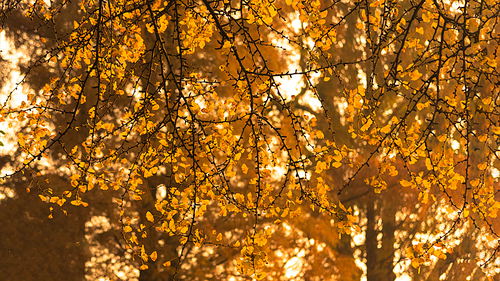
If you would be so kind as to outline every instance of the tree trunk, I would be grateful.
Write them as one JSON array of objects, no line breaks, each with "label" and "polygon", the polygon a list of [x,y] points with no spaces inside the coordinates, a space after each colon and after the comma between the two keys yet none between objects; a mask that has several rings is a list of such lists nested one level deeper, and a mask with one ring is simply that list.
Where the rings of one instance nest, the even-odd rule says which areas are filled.
[{"label": "tree trunk", "polygon": [[397,278],[393,270],[394,240],[395,240],[394,233],[394,227],[395,219],[392,215],[386,216],[390,218],[383,221],[382,232],[383,236],[381,248],[379,248],[379,242],[377,237],[381,231],[376,230],[377,222],[377,217],[376,215],[378,210],[375,207],[375,198],[369,198],[366,208],[367,226],[365,243],[366,251],[367,281],[393,281]]}]

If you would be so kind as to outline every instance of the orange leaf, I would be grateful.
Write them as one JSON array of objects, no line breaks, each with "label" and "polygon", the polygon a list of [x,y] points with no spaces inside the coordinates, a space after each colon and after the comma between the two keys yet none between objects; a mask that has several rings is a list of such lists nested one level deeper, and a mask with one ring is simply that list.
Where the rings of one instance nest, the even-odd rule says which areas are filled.
[{"label": "orange leaf", "polygon": [[401,186],[406,187],[407,187],[414,185],[410,182],[406,180],[401,180],[400,182]]},{"label": "orange leaf", "polygon": [[154,222],[154,218],[152,214],[148,211],[146,214],[146,217],[148,221],[153,222]]},{"label": "orange leaf", "polygon": [[410,79],[414,81],[419,79],[422,75],[418,70],[413,71],[410,75]]},{"label": "orange leaf", "polygon": [[152,261],[156,261],[157,257],[157,253],[155,250],[150,256]]}]

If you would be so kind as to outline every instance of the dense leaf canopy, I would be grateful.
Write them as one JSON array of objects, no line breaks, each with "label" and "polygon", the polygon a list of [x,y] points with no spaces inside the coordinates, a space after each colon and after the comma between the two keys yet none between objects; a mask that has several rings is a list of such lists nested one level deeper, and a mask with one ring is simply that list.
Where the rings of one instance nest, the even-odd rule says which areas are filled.
[{"label": "dense leaf canopy", "polygon": [[49,218],[69,216],[77,207],[88,209],[85,226],[87,249],[86,277],[92,280],[102,277],[147,280],[242,280],[250,278],[273,280],[359,280],[363,274],[370,281],[409,277],[415,280],[480,280],[497,275],[500,226],[498,221],[500,162],[500,72],[500,2],[493,0],[446,1],[442,0],[397,1],[277,0],[236,1],[230,0],[123,0],[35,1],[13,0],[2,2],[1,29],[11,54],[2,53],[2,87],[0,119],[5,135],[0,138],[9,151],[1,157],[3,192],[37,194]]}]

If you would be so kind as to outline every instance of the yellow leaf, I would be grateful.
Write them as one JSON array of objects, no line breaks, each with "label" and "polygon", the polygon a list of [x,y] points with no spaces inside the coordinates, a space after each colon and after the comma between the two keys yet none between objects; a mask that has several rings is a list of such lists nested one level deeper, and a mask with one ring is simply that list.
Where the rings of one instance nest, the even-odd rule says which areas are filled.
[{"label": "yellow leaf", "polygon": [[469,210],[464,210],[463,214],[464,218],[467,218],[469,215]]},{"label": "yellow leaf", "polygon": [[139,269],[141,270],[145,270],[148,269],[148,266],[144,264],[142,265],[141,265]]},{"label": "yellow leaf", "polygon": [[156,261],[157,257],[157,253],[155,250],[150,256],[152,261]]},{"label": "yellow leaf", "polygon": [[490,67],[495,68],[497,67],[497,63],[496,60],[494,60],[487,58],[487,63]]},{"label": "yellow leaf", "polygon": [[79,200],[74,200],[70,202],[71,204],[77,206],[81,205],[81,201]]},{"label": "yellow leaf", "polygon": [[363,86],[359,85],[357,88],[358,93],[363,97],[365,96],[365,88]]},{"label": "yellow leaf", "polygon": [[158,167],[154,167],[150,169],[150,171],[152,174],[156,174],[158,170]]},{"label": "yellow leaf", "polygon": [[265,236],[261,234],[257,234],[255,238],[255,242],[258,246],[262,246],[261,247],[267,244],[267,240]]},{"label": "yellow leaf", "polygon": [[430,19],[427,12],[423,12],[425,13],[422,13],[422,18],[424,21],[425,22],[430,22]]},{"label": "yellow leaf", "polygon": [[243,173],[246,174],[247,174],[248,170],[248,166],[247,168],[246,164],[242,164],[241,168]]},{"label": "yellow leaf", "polygon": [[154,218],[152,214],[148,211],[146,214],[146,217],[148,221],[153,222],[154,222]]},{"label": "yellow leaf", "polygon": [[181,245],[183,245],[187,243],[188,239],[187,237],[182,237],[179,242],[180,242]]},{"label": "yellow leaf", "polygon": [[453,98],[451,98],[447,96],[445,96],[445,99],[448,104],[453,107],[455,107],[457,105],[457,101]]},{"label": "yellow leaf", "polygon": [[276,7],[275,6],[271,4],[271,5],[268,6],[268,10],[270,15],[272,16],[270,17],[274,17],[277,13]]},{"label": "yellow leaf", "polygon": [[500,135],[500,127],[494,126],[492,126],[492,132],[495,134]]},{"label": "yellow leaf", "polygon": [[131,232],[132,230],[132,228],[131,227],[127,225],[127,226],[124,227],[124,232]]},{"label": "yellow leaf", "polygon": [[419,79],[422,75],[418,70],[413,71],[410,75],[410,79],[414,81]]},{"label": "yellow leaf", "polygon": [[186,233],[189,229],[189,227],[187,226],[185,226],[181,228],[180,231],[182,233]]},{"label": "yellow leaf", "polygon": [[478,164],[478,168],[481,170],[485,170],[487,167],[487,163],[485,162]]},{"label": "yellow leaf", "polygon": [[154,26],[151,24],[146,24],[146,28],[149,33],[153,34],[154,32]]},{"label": "yellow leaf", "polygon": [[332,165],[334,168],[338,168],[343,165],[342,164],[341,162],[333,162]]},{"label": "yellow leaf", "polygon": [[63,206],[63,205],[66,200],[67,199],[62,198],[63,199],[59,199],[57,202],[57,203],[59,206]]},{"label": "yellow leaf", "polygon": [[401,186],[406,187],[412,186],[413,184],[409,181],[405,180],[401,180],[400,182]]},{"label": "yellow leaf", "polygon": [[314,172],[319,173],[320,173],[325,170],[327,169],[327,164],[326,162],[318,161],[316,167],[316,171]]},{"label": "yellow leaf", "polygon": [[470,184],[474,187],[476,187],[480,184],[480,180],[476,178],[477,179],[475,179],[471,181],[470,180]]},{"label": "yellow leaf", "polygon": [[481,142],[485,142],[488,138],[489,137],[485,134],[484,134],[480,136],[479,135],[478,140]]},{"label": "yellow leaf", "polygon": [[485,236],[488,241],[491,242],[495,240],[495,238],[490,234],[486,234]]},{"label": "yellow leaf", "polygon": [[146,169],[144,172],[144,177],[147,178],[153,176],[153,175],[150,171]]},{"label": "yellow leaf", "polygon": [[412,258],[414,257],[413,250],[411,247],[407,247],[409,248],[406,248],[406,255],[408,258]]},{"label": "yellow leaf", "polygon": [[373,121],[371,118],[368,118],[366,122],[360,129],[362,131],[367,131],[370,127],[372,125]]},{"label": "yellow leaf", "polygon": [[287,216],[289,212],[289,209],[287,208],[285,208],[282,213],[281,216],[282,218],[283,216],[283,218]]},{"label": "yellow leaf", "polygon": [[444,134],[437,137],[437,138],[439,142],[443,142],[446,141],[447,137],[448,136]]},{"label": "yellow leaf", "polygon": [[21,133],[19,133],[20,136],[18,141],[20,146],[23,147],[25,147],[25,142],[23,137]]},{"label": "yellow leaf", "polygon": [[416,32],[423,35],[424,34],[424,30],[423,27],[417,27],[416,30]]},{"label": "yellow leaf", "polygon": [[388,124],[379,130],[382,131],[380,132],[387,134],[391,131],[391,126],[392,125]]},{"label": "yellow leaf", "polygon": [[317,138],[320,139],[324,139],[324,136],[323,132],[322,132],[318,130],[318,131],[315,132]]},{"label": "yellow leaf", "polygon": [[445,259],[447,258],[445,253],[441,252],[440,253],[440,254],[436,256],[440,259],[446,260]]},{"label": "yellow leaf", "polygon": [[342,156],[340,152],[339,151],[335,151],[335,155],[331,157],[333,158],[332,159],[338,162],[340,162],[342,160]]},{"label": "yellow leaf", "polygon": [[168,267],[172,264],[170,263],[172,262],[168,261],[164,263],[163,262],[163,266]]},{"label": "yellow leaf", "polygon": [[271,16],[266,16],[262,18],[263,22],[267,25],[270,25],[272,23],[273,19]]},{"label": "yellow leaf", "polygon": [[243,153],[239,153],[235,154],[235,155],[234,159],[237,161],[241,158],[242,154]]},{"label": "yellow leaf", "polygon": [[432,171],[433,170],[433,166],[431,160],[428,158],[426,158],[426,166],[429,171]]}]

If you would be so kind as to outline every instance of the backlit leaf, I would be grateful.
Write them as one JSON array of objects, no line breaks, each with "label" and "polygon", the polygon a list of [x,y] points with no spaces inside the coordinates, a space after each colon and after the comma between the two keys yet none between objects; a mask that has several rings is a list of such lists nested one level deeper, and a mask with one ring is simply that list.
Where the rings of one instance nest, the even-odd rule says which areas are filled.
[{"label": "backlit leaf", "polygon": [[155,251],[153,252],[152,252],[150,256],[152,261],[156,261],[157,257],[157,252]]},{"label": "backlit leaf", "polygon": [[407,187],[414,185],[410,182],[406,180],[401,180],[400,182],[401,186],[406,187]]},{"label": "backlit leaf", "polygon": [[154,222],[154,218],[152,214],[148,211],[146,214],[146,217],[148,221],[153,222]]}]

